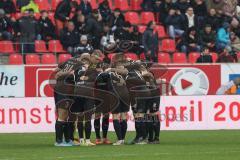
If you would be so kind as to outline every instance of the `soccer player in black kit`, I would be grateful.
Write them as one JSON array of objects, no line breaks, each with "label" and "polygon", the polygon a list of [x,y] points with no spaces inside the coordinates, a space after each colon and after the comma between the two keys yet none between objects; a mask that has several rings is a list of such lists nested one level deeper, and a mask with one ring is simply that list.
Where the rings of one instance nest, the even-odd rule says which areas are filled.
[{"label": "soccer player in black kit", "polygon": [[108,83],[110,84],[109,91],[115,94],[115,95],[118,99],[118,105],[117,105],[112,108],[113,122],[114,129],[116,133],[118,140],[117,142],[113,143],[113,145],[123,145],[124,143],[125,138],[127,130],[127,114],[130,108],[129,94],[125,81],[125,76],[127,75],[128,71],[124,66],[126,59],[124,55],[119,53],[114,56],[111,64],[111,68],[106,69],[105,72],[109,73],[110,78]]},{"label": "soccer player in black kit", "polygon": [[[73,58],[61,64],[59,64],[53,75],[54,75],[56,80],[56,84],[52,87],[54,87],[54,97],[56,105],[57,120],[56,121],[55,125],[56,141],[55,146],[72,146],[71,138],[71,134],[69,131],[70,123],[68,122],[69,114],[69,110],[74,101],[73,100],[71,96],[73,95],[74,91],[74,71],[81,67],[82,65],[81,60],[80,62],[78,58]],[[63,135],[65,140],[64,142],[63,140]]]},{"label": "soccer player in black kit", "polygon": [[148,66],[144,65],[147,67],[143,67],[141,71],[143,77],[146,82],[146,85],[150,93],[150,98],[147,99],[147,112],[145,116],[146,125],[147,127],[148,143],[153,144],[159,144],[160,126],[159,114],[160,100],[160,91],[153,73],[150,72]]},{"label": "soccer player in black kit", "polygon": [[[95,107],[95,100],[93,96],[85,97],[89,94],[87,92],[86,95],[78,95],[78,89],[76,86],[75,93],[78,96],[75,98],[76,102],[75,105],[81,107],[80,110],[81,114],[78,117],[78,130],[80,141],[80,145],[85,146],[91,146],[96,145],[90,141],[91,131],[91,123],[92,117],[94,113]],[[82,86],[85,91],[88,92],[92,92],[95,91],[90,89],[94,89],[97,75],[101,72],[101,68],[97,68],[97,64],[100,62],[102,54],[100,50],[94,50],[92,54],[90,55],[89,56],[89,65],[85,71],[79,70],[76,71],[76,79],[77,85]],[[84,140],[83,131],[85,131],[85,138]],[[94,95],[92,94],[90,93],[90,95]]]},{"label": "soccer player in black kit", "polygon": [[[95,145],[104,144],[111,144],[111,142],[107,137],[107,135],[109,127],[109,113],[100,108],[96,108],[95,114],[94,125],[94,126],[96,137]],[[102,72],[97,76],[95,84],[96,89],[99,89],[103,91],[109,91],[109,83],[110,75],[109,76],[108,72],[104,72],[109,66],[109,64],[108,64],[104,62],[98,64],[97,68],[101,68],[102,70]],[[101,139],[100,131],[101,125],[100,121],[101,121],[102,118],[102,138],[104,139]],[[96,105],[98,105],[97,103]],[[106,105],[105,107],[107,107]]]},{"label": "soccer player in black kit", "polygon": [[[157,87],[156,86],[155,79],[152,74],[152,73],[149,72],[144,64],[140,62],[134,62],[127,66],[126,67],[129,72],[126,78],[126,82],[130,93],[131,100],[131,104],[135,120],[136,137],[135,138],[131,143],[132,144],[146,144],[149,141],[153,142],[153,132],[154,130],[156,141],[158,138],[159,134],[158,130],[160,130],[160,123],[156,122],[160,120],[158,119],[153,121],[153,116],[155,119],[155,113],[158,113],[160,99],[159,95],[159,91]],[[158,126],[159,123],[159,128]],[[148,137],[148,141],[147,140]]]}]

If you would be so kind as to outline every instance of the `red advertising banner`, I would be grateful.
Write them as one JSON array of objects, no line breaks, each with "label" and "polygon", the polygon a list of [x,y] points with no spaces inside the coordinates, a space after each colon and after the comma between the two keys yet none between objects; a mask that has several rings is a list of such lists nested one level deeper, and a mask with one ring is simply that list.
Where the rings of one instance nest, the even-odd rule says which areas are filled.
[{"label": "red advertising banner", "polygon": [[218,88],[220,87],[221,83],[221,65],[216,65],[212,64],[214,65],[179,65],[153,66],[152,71],[157,78],[163,93],[168,93],[165,95],[215,95]]},{"label": "red advertising banner", "polygon": [[50,87],[49,82],[49,78],[51,74],[56,67],[57,66],[26,66],[25,69],[25,97],[52,97],[53,95],[53,89]]},{"label": "red advertising banner", "polygon": [[[221,84],[221,65],[215,64],[211,65],[176,65],[156,66],[152,67],[152,71],[157,79],[160,86],[161,91],[162,91],[161,95],[183,95],[181,96],[188,95],[214,95]],[[49,85],[49,77],[56,66],[25,66],[25,97],[52,97],[53,93],[52,89]]]},{"label": "red advertising banner", "polygon": [[[161,96],[159,117],[161,122],[161,130],[208,130],[231,129],[240,129],[240,104],[238,95],[231,96],[227,96],[222,96]],[[56,118],[55,113],[55,104],[53,98],[0,98],[0,127],[1,125],[0,133],[14,133],[37,132],[54,132],[54,126]],[[134,120],[132,112],[130,110],[128,118],[128,131],[135,131]],[[108,130],[113,131],[113,126],[111,123]],[[110,116],[110,123],[112,120],[112,116]]]}]

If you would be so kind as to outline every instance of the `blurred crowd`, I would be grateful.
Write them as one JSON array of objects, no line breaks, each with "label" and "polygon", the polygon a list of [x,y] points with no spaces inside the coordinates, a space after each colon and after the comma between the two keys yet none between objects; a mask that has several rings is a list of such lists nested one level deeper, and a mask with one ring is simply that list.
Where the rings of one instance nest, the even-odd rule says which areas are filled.
[{"label": "blurred crowd", "polygon": [[[155,24],[163,25],[170,38],[175,40],[177,51],[186,53],[195,52],[202,52],[200,61],[205,62],[204,55],[208,55],[208,52],[215,52],[224,57],[220,61],[235,61],[235,55],[240,49],[240,22],[240,3],[236,0],[229,1],[217,0],[143,0],[141,4],[142,12],[153,12],[157,22],[151,21],[147,24],[146,30],[142,33],[138,30],[138,26],[126,21],[124,15],[125,13],[118,8],[111,9],[108,0],[104,0],[99,4],[97,9],[93,9],[88,0],[81,0],[80,5],[78,2],[70,0],[63,0],[58,4],[54,13],[54,19],[50,19],[48,11],[44,10],[39,11],[37,4],[31,0],[17,0],[16,3],[11,0],[0,0],[0,40],[10,40],[21,44],[21,53],[34,53],[34,40],[43,40],[47,42],[53,39],[59,39],[64,49],[73,56],[88,52],[89,54],[95,49],[101,49],[105,54],[121,52],[132,52],[138,55],[144,53],[147,60],[157,61],[157,54],[161,41],[154,30]],[[21,17],[16,18],[16,12],[22,12]],[[36,13],[40,13],[39,19],[36,18]]]}]

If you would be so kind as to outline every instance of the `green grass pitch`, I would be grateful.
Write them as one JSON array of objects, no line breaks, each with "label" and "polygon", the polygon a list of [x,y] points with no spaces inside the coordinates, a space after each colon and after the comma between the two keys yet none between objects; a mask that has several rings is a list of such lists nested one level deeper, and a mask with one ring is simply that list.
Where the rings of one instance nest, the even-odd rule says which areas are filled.
[{"label": "green grass pitch", "polygon": [[[240,160],[240,131],[223,131],[165,131],[161,133],[161,144],[157,145],[127,145],[121,146],[103,145],[92,147],[81,147],[77,146],[75,147],[61,148],[53,146],[54,140],[54,133],[34,134],[0,134],[0,160],[159,160],[231,160]],[[126,139],[131,140],[134,136],[134,132],[129,132]],[[115,134],[110,133],[109,136],[113,142],[115,139]],[[92,137],[94,137],[93,133]]]}]

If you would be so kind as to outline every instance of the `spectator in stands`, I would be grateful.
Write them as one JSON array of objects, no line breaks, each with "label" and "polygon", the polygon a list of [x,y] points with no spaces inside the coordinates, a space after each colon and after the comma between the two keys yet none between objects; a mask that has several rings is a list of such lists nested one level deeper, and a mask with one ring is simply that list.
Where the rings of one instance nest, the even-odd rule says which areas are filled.
[{"label": "spectator in stands", "polygon": [[231,46],[233,51],[235,52],[239,52],[240,50],[240,38],[233,32],[231,32],[230,36],[231,42]]},{"label": "spectator in stands", "polygon": [[100,44],[101,42],[101,47],[104,53],[107,53],[114,52],[116,48],[116,41],[115,41],[113,32],[112,32],[109,24],[107,23],[105,23],[103,29],[103,33],[104,31]]},{"label": "spectator in stands", "polygon": [[72,54],[73,57],[76,56],[80,55],[84,53],[90,53],[88,54],[92,53],[93,49],[93,48],[88,42],[88,40],[87,35],[82,35],[80,39],[80,44],[76,45],[74,49],[74,54]]},{"label": "spectator in stands", "polygon": [[130,38],[130,34],[131,24],[128,22],[124,22],[123,26],[117,29],[114,33],[115,37],[114,37],[117,43],[118,42],[126,40],[130,40],[131,36]]},{"label": "spectator in stands", "polygon": [[30,0],[17,0],[16,2],[17,8],[21,9],[22,7],[28,5],[30,2]]},{"label": "spectator in stands", "polygon": [[142,10],[144,11],[153,12],[155,7],[155,0],[143,0],[142,4],[141,5]]},{"label": "spectator in stands", "polygon": [[28,9],[29,13],[29,17],[31,17],[33,19],[37,20],[35,16],[34,11],[33,9]]},{"label": "spectator in stands", "polygon": [[217,15],[216,15],[218,19],[217,25],[219,29],[220,28],[222,27],[222,26],[225,22],[230,24],[232,20],[232,17],[226,16],[223,12],[222,10],[217,10]]},{"label": "spectator in stands", "polygon": [[70,15],[72,8],[76,8],[77,6],[77,2],[70,0],[64,0],[60,2],[57,7],[55,13],[54,18],[55,16],[55,22],[58,33],[59,35],[61,28],[62,30],[66,22],[70,20]]},{"label": "spectator in stands", "polygon": [[62,30],[61,30],[60,34],[60,38],[61,44],[62,44],[64,49],[70,53],[72,54],[74,52],[74,48],[78,43],[79,45],[79,41],[80,37],[79,34],[75,28],[74,23],[71,21],[70,20],[67,24],[67,27]]},{"label": "spectator in stands", "polygon": [[72,20],[74,23],[76,30],[81,34],[86,34],[86,32],[85,25],[86,27],[85,20],[85,16],[80,12],[82,11],[77,11],[77,15],[76,13],[73,18],[72,19]]},{"label": "spectator in stands", "polygon": [[212,63],[213,62],[212,57],[210,54],[209,49],[207,47],[203,47],[203,50],[200,56],[197,60],[196,63]]},{"label": "spectator in stands", "polygon": [[41,37],[42,40],[47,41],[52,39],[56,39],[57,37],[55,31],[55,27],[51,20],[48,17],[48,12],[44,10],[42,11],[41,12],[41,16],[38,21],[39,27],[39,33]]},{"label": "spectator in stands", "polygon": [[5,15],[5,11],[2,9],[0,9],[0,40],[10,40],[12,39],[12,35],[11,31],[13,30],[13,23],[10,18],[6,17]]},{"label": "spectator in stands", "polygon": [[16,13],[15,3],[14,5],[13,0],[1,0],[0,3],[0,9],[3,9],[4,10],[6,14],[11,14]]},{"label": "spectator in stands", "polygon": [[87,18],[86,25],[85,30],[86,28],[86,33],[90,36],[94,49],[99,49],[100,45],[99,47],[100,43],[101,37],[103,30],[102,22],[102,18],[97,9],[96,9],[94,10],[93,10],[92,14]]},{"label": "spectator in stands", "polygon": [[74,25],[76,21],[77,22],[78,17],[82,15],[83,15],[81,10],[77,9],[74,13],[73,17],[72,17],[71,21],[75,22],[74,23]]},{"label": "spectator in stands", "polygon": [[217,60],[218,63],[231,63],[235,62],[234,57],[231,55],[230,54],[228,50],[228,48],[224,48],[222,52],[219,56]]},{"label": "spectator in stands", "polygon": [[26,10],[23,14],[23,16],[17,21],[17,25],[16,30],[17,36],[19,36],[19,41],[21,44],[21,53],[33,53],[34,51],[34,42],[36,39],[38,32],[38,24],[35,18],[30,17],[29,12],[32,12],[32,10]]},{"label": "spectator in stands", "polygon": [[123,27],[119,28],[114,32],[114,37],[117,44],[118,42],[118,49],[119,49],[118,51],[124,52],[128,51],[131,46],[131,40],[132,42],[131,36],[131,32],[130,34],[131,28],[131,24],[129,22],[125,22],[123,25]]},{"label": "spectator in stands", "polygon": [[165,20],[165,19],[168,15],[170,9],[173,8],[174,4],[173,4],[172,0],[163,0],[160,5],[160,6],[155,9],[155,12],[159,12],[159,21],[164,24]]},{"label": "spectator in stands", "polygon": [[92,10],[92,8],[90,2],[87,0],[82,0],[79,6],[78,7],[79,10],[81,10],[83,15],[86,16],[91,14]]},{"label": "spectator in stands", "polygon": [[196,29],[194,27],[190,27],[192,28],[189,28],[187,32],[184,35],[182,39],[181,46],[182,44],[181,48],[181,52],[187,53],[195,51],[198,52],[202,51],[201,50],[201,42],[200,38],[197,33]]},{"label": "spectator in stands", "polygon": [[216,12],[217,11],[213,8],[209,10],[209,13],[205,19],[205,24],[210,24],[213,30],[216,31],[219,27],[219,20],[217,16]]},{"label": "spectator in stands", "polygon": [[98,9],[103,19],[103,22],[106,22],[104,23],[108,22],[112,13],[111,9],[110,8],[108,0],[104,0],[103,2],[99,4],[99,8]]},{"label": "spectator in stands", "polygon": [[179,36],[183,35],[184,31],[183,28],[184,28],[183,24],[184,22],[184,18],[181,14],[180,11],[177,11],[173,8],[169,10],[169,13],[165,20],[165,25],[167,26],[169,34],[170,37],[175,39],[177,37],[175,36]]},{"label": "spectator in stands", "polygon": [[110,17],[109,21],[112,29],[112,31],[114,31],[118,28],[122,27],[124,23],[125,19],[121,12],[119,8],[116,8],[114,11],[114,12]]},{"label": "spectator in stands", "polygon": [[204,28],[204,30],[200,32],[201,42],[202,42],[202,46],[207,47],[212,51],[215,51],[215,45],[216,35],[214,31],[212,29],[211,25],[207,24]]},{"label": "spectator in stands", "polygon": [[232,50],[231,46],[230,33],[230,24],[226,22],[222,25],[222,26],[217,32],[217,38],[216,43],[217,51],[219,51],[226,48],[227,48],[229,52],[230,51]]},{"label": "spectator in stands", "polygon": [[186,11],[184,18],[185,16],[185,23],[184,21],[185,28],[184,26],[185,30],[187,30],[192,27],[198,27],[200,29],[197,22],[198,22],[197,17],[194,13],[194,11],[192,7],[189,7]]},{"label": "spectator in stands", "polygon": [[26,10],[31,10],[35,13],[39,13],[39,8],[37,4],[32,0],[30,0],[29,4],[27,4],[27,5],[22,7],[21,10],[21,12],[24,12]]},{"label": "spectator in stands", "polygon": [[188,1],[189,0],[177,0],[177,2],[175,4],[177,8],[178,9],[179,9],[182,14],[185,14],[186,10],[190,7],[190,5]]},{"label": "spectator in stands", "polygon": [[150,61],[157,62],[157,55],[156,57],[158,50],[158,35],[155,33],[154,32],[155,22],[152,21],[148,23],[147,28],[144,32],[143,35],[142,39],[142,43],[144,47],[144,53],[147,61]]},{"label": "spectator in stands", "polygon": [[197,17],[197,23],[200,28],[203,28],[204,24],[204,20],[207,15],[207,6],[204,0],[194,0],[192,3],[193,8],[194,12]]},{"label": "spectator in stands", "polygon": [[144,52],[142,42],[142,34],[138,31],[138,27],[137,26],[133,26],[133,32],[131,32],[131,38],[133,46],[132,47],[129,51],[134,53],[138,55],[139,55]]}]

